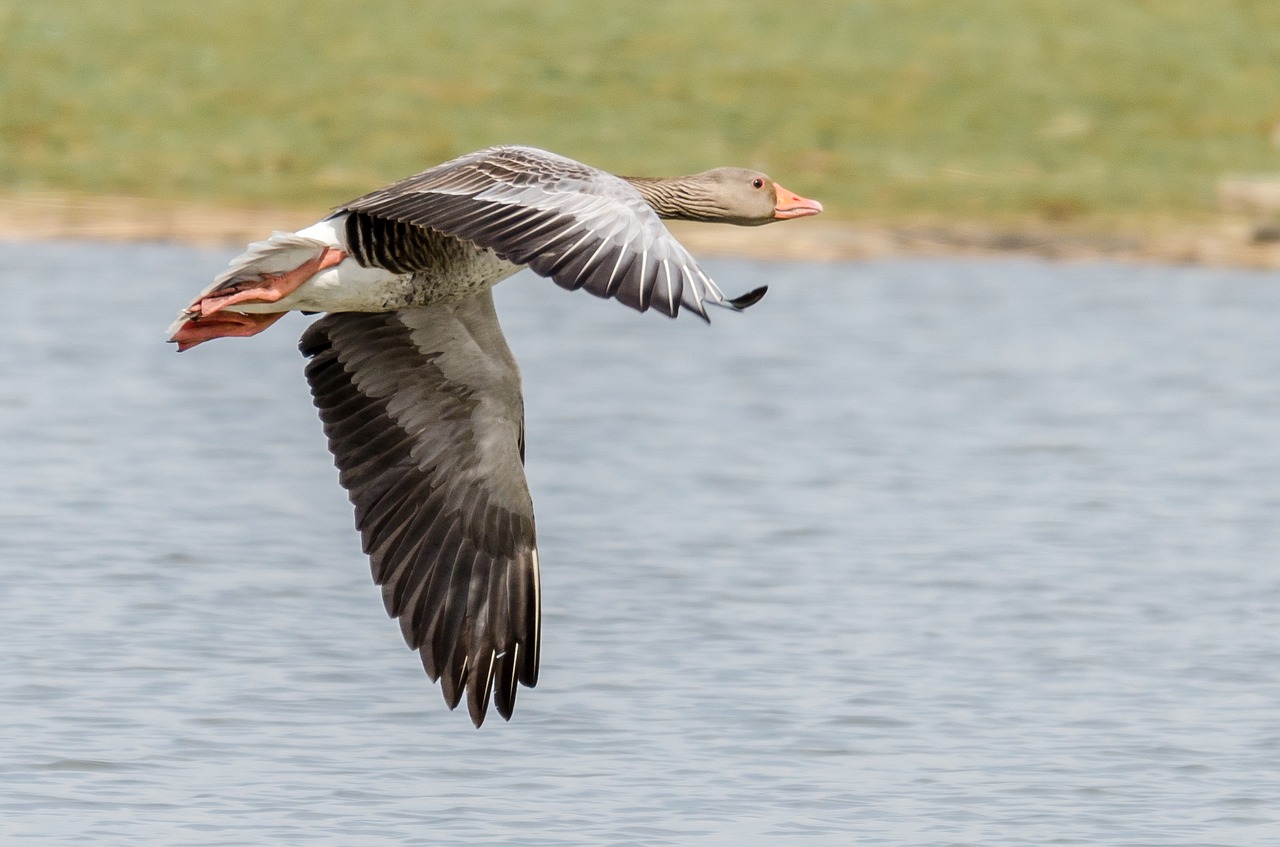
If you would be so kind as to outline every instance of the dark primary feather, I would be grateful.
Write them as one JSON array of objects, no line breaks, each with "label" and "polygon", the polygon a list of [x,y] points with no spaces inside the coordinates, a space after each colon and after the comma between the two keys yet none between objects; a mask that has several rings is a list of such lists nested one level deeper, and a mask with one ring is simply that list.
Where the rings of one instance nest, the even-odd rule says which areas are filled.
[{"label": "dark primary feather", "polygon": [[523,474],[523,414],[518,371],[498,325],[488,291],[457,303],[385,313],[336,313],[320,319],[305,332],[300,347],[309,360],[306,372],[343,484],[356,508],[356,523],[389,614],[399,619],[406,642],[419,651],[430,679],[440,679],[447,703],[452,709],[466,693],[472,722],[482,724],[491,694],[502,717],[511,717],[518,683],[537,684],[540,629],[540,588],[532,506]]},{"label": "dark primary feather", "polygon": [[621,178],[545,151],[522,147],[497,147],[460,157],[347,203],[336,213],[351,212],[346,222],[348,242],[358,261],[400,273],[429,268],[436,249],[428,232],[444,233],[488,249],[515,265],[523,265],[569,289],[584,289],[600,297],[613,297],[642,312],[652,308],[674,317],[682,306],[706,318],[706,302],[738,310],[755,301],[729,300],[672,235],[636,189]]},{"label": "dark primary feather", "polygon": [[[540,630],[539,572],[532,508],[523,472],[523,411],[517,366],[501,334],[489,290],[469,298],[391,312],[329,314],[305,332],[300,348],[310,360],[306,371],[343,484],[355,505],[356,521],[389,614],[399,619],[406,642],[420,652],[425,669],[453,709],[465,695],[473,722],[482,724],[491,697],[503,718],[511,717],[518,685],[537,682]],[[706,302],[740,310],[759,300],[765,289],[726,299],[629,182],[585,165],[531,148],[502,147],[464,156],[351,202],[334,214],[345,214],[346,247],[360,265],[424,275],[424,286],[473,273],[482,249],[553,279],[562,286],[616,299],[642,312],[651,308],[674,317],[683,306],[706,318]]]}]

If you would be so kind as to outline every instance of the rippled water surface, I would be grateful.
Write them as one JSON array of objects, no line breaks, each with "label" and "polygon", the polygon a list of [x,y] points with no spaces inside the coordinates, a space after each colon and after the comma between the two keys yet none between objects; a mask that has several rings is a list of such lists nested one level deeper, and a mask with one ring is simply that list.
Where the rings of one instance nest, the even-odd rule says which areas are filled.
[{"label": "rippled water surface", "polygon": [[295,343],[305,318],[293,315],[260,337],[212,342],[180,357],[162,342],[165,325],[234,252],[74,244],[0,245],[0,728],[0,836],[5,844],[861,844],[1280,844],[1280,278],[1209,270],[1022,262],[708,263],[728,292],[770,282],[772,293],[748,314],[671,322],[522,275],[499,288],[499,309],[525,375],[530,480],[538,510],[545,610],[541,684],[521,691],[514,721],[473,729],[463,712],[450,713],[382,610],[309,400]]}]

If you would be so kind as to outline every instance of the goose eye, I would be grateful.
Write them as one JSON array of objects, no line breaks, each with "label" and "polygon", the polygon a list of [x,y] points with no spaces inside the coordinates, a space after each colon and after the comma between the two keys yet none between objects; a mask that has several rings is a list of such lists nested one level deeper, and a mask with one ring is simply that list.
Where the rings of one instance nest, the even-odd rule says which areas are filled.
[{"label": "goose eye", "polygon": [[757,177],[752,180],[752,184],[753,188],[759,189],[763,187],[765,181],[761,178]]}]

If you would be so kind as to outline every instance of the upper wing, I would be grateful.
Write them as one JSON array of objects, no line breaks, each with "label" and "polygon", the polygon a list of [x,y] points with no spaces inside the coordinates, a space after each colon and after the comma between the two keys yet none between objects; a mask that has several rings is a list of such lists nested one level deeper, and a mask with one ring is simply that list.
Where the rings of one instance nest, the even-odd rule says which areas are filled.
[{"label": "upper wing", "polygon": [[706,302],[740,310],[759,299],[763,289],[729,300],[667,229],[639,192],[623,179],[552,153],[528,147],[494,147],[455,159],[345,204],[348,247],[362,264],[387,267],[398,272],[413,270],[411,256],[416,252],[413,233],[403,225],[432,230],[473,242],[513,263],[523,265],[569,289],[583,288],[600,297],[613,297],[640,311],[652,308],[674,317],[682,305],[706,319]]},{"label": "upper wing", "polygon": [[384,313],[336,313],[320,319],[306,331],[299,347],[310,360],[305,371],[343,484],[356,508],[356,523],[389,614],[399,618],[406,642],[419,651],[430,679],[440,678],[447,703],[453,709],[466,689],[471,719],[480,726],[492,691],[497,711],[510,718],[518,683],[536,685],[539,657],[540,613],[539,571],[532,506],[523,471],[523,410],[518,369],[498,326],[489,292],[454,304]]}]

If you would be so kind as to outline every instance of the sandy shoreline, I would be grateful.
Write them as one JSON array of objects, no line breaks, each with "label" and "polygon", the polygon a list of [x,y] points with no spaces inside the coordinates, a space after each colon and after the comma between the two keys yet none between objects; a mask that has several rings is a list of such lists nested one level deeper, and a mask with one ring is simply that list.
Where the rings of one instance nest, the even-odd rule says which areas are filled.
[{"label": "sandy shoreline", "polygon": [[[1173,224],[1153,230],[1103,235],[1076,233],[1048,226],[1004,229],[977,223],[924,223],[904,225],[815,220],[784,226],[744,228],[675,223],[672,227],[691,250],[703,255],[830,261],[906,256],[1032,256],[1065,260],[1103,259],[1280,270],[1280,230],[1251,222],[1247,217],[1225,216],[1210,224]],[[85,197],[52,192],[0,196],[0,240],[45,240],[160,241],[233,248],[277,230],[296,230],[316,220],[318,210],[240,209],[205,204],[113,196]]]}]

